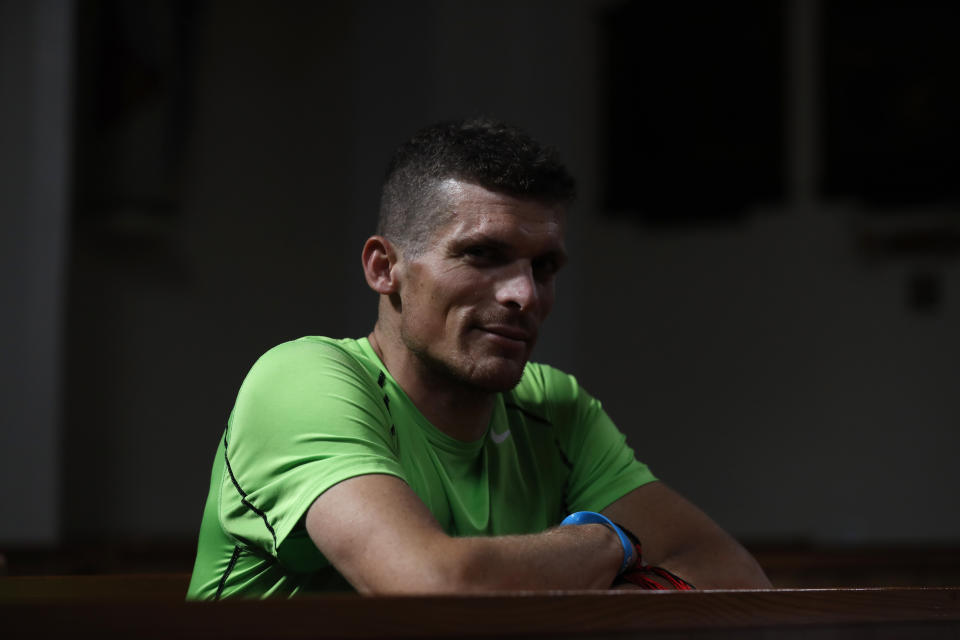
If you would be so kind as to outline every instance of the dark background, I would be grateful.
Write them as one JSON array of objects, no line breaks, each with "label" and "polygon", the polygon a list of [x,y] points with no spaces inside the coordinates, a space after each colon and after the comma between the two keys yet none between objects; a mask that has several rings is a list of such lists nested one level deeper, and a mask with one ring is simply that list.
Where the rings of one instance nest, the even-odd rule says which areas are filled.
[{"label": "dark background", "polygon": [[766,545],[960,544],[960,468],[958,208],[958,10],[949,3],[743,0],[627,3],[609,0],[339,2],[0,0],[0,550],[138,540],[192,543],[199,525],[212,457],[238,387],[254,359],[275,344],[304,335],[363,336],[371,329],[377,301],[361,277],[358,251],[373,227],[381,174],[391,150],[420,126],[441,119],[486,112],[516,123],[559,148],[579,180],[581,195],[569,222],[570,265],[560,278],[558,303],[535,358],[569,370],[602,401],[642,460],[741,539]]}]

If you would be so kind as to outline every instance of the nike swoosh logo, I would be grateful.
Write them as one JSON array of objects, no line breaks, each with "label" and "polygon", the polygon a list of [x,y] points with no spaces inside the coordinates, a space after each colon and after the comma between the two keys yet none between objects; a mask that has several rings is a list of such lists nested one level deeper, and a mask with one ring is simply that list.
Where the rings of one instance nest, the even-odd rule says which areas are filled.
[{"label": "nike swoosh logo", "polygon": [[500,444],[506,440],[510,435],[510,429],[509,429],[499,434],[491,430],[490,432],[490,436],[494,443]]}]

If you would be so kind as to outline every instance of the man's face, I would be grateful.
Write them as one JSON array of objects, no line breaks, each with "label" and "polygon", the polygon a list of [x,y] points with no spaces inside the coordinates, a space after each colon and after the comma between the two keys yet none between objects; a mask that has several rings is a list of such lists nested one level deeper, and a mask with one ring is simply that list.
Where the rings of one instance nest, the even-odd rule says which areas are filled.
[{"label": "man's face", "polygon": [[565,261],[562,209],[497,193],[469,183],[447,180],[441,186],[452,217],[434,232],[421,255],[401,260],[401,339],[431,374],[487,391],[505,391],[517,385],[537,338],[540,326],[553,306],[555,274]]}]

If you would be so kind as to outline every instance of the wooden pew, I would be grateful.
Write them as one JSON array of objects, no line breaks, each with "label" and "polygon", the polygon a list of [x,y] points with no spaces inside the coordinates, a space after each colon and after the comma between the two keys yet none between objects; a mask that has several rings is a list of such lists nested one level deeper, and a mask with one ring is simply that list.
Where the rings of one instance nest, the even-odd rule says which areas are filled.
[{"label": "wooden pew", "polygon": [[789,590],[671,592],[585,592],[521,593],[469,596],[363,597],[347,593],[282,600],[236,600],[213,603],[184,603],[187,574],[114,576],[71,576],[0,578],[0,636],[7,638],[87,637],[102,638],[553,638],[910,638],[960,638],[960,588],[793,589]]},{"label": "wooden pew", "polygon": [[187,572],[166,573],[32,576],[0,578],[0,603],[104,601],[128,600],[183,602],[190,576]]}]

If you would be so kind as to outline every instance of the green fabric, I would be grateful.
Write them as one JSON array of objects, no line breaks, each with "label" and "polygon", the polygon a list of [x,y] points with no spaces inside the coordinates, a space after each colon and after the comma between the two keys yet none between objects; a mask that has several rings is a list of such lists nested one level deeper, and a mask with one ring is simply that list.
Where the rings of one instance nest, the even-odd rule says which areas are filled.
[{"label": "green fabric", "polygon": [[574,378],[544,365],[529,363],[518,387],[498,396],[488,433],[477,442],[462,442],[445,435],[426,420],[386,370],[366,340],[308,337],[279,345],[258,360],[243,383],[215,458],[188,598],[203,599],[236,595],[257,597],[350,588],[309,539],[304,526],[305,513],[316,498],[332,485],[354,476],[373,473],[396,475],[410,485],[449,534],[460,536],[535,533],[555,525],[571,511],[599,511],[634,488],[655,479],[645,465],[639,463],[598,402],[579,387]]}]

